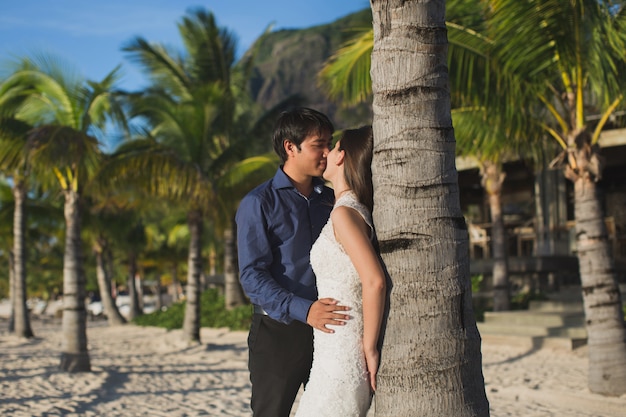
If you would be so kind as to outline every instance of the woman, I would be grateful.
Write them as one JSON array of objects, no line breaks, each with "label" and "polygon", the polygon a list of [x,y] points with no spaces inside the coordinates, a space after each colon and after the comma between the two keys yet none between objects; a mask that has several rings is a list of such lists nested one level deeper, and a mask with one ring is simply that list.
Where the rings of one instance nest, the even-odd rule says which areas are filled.
[{"label": "woman", "polygon": [[372,242],[374,233],[371,217],[373,202],[373,192],[371,166],[373,147],[372,128],[367,126],[345,131],[336,145],[328,155],[324,179],[332,183],[335,196],[335,203],[328,222],[311,249],[310,261],[316,275],[319,298],[332,297],[342,304],[351,307],[351,318],[342,326],[333,327],[331,334],[314,329],[314,358],[309,380],[300,401],[296,417],[338,417],[365,416],[370,405],[371,395],[376,388],[376,377],[379,360],[379,352],[377,347],[385,300],[385,276]]}]

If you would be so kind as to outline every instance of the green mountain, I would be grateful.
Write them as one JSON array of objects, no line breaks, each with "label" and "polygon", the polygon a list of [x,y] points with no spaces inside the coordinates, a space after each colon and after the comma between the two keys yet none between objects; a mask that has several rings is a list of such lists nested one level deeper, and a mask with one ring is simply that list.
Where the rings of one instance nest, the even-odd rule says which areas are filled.
[{"label": "green mountain", "polygon": [[367,8],[359,12],[345,16],[332,23],[299,30],[281,30],[265,35],[259,39],[256,63],[251,81],[252,96],[267,109],[292,96],[300,96],[302,104],[326,113],[334,123],[337,129],[349,128],[371,123],[371,104],[365,104],[345,109],[330,101],[318,86],[317,75],[326,60],[344,43],[352,37],[354,28],[371,26],[372,22],[371,9]]}]

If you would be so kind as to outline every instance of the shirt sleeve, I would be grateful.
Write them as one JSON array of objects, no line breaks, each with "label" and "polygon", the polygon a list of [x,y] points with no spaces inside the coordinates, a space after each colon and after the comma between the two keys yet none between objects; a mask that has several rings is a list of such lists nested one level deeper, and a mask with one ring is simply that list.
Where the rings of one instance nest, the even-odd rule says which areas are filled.
[{"label": "shirt sleeve", "polygon": [[240,278],[242,288],[253,304],[261,306],[268,314],[272,318],[284,323],[290,323],[295,319],[305,323],[312,301],[299,297],[282,287],[272,275],[271,268],[274,257],[268,230],[268,221],[258,197],[247,195],[241,202],[236,214],[238,251]]}]

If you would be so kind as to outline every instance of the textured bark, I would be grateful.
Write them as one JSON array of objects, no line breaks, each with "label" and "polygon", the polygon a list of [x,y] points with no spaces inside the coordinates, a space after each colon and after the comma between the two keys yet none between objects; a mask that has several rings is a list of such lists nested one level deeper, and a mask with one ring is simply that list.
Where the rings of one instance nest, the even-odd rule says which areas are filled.
[{"label": "textured bark", "polygon": [[190,239],[188,261],[188,272],[186,292],[186,306],[183,327],[183,334],[187,341],[193,343],[200,342],[200,282],[202,271],[202,242],[203,226],[202,213],[198,210],[193,210],[188,215],[188,223],[190,234]]},{"label": "textured bark", "polygon": [[481,183],[487,194],[489,203],[492,227],[491,234],[491,248],[493,261],[492,276],[494,297],[493,300],[493,307],[494,311],[505,311],[510,309],[509,287],[507,257],[507,242],[502,213],[501,194],[502,196],[502,185],[506,176],[502,171],[502,165],[491,162],[485,161],[481,173],[482,176]]},{"label": "textured bark", "polygon": [[238,277],[237,256],[236,244],[232,227],[224,231],[224,239],[225,243],[224,250],[224,258],[225,262],[224,267],[225,293],[225,305],[228,310],[245,304],[246,300]]},{"label": "textured bark", "polygon": [[[589,389],[593,392],[606,395],[619,396],[626,393],[626,329],[623,316],[622,305],[613,258],[611,254],[601,201],[596,182],[601,178],[603,166],[598,147],[591,144],[591,136],[584,126],[576,129],[572,129],[567,137],[568,146],[564,176],[574,183],[574,204],[576,227],[576,246],[583,297],[589,351]],[[576,111],[572,110],[570,114],[570,123],[574,125]],[[568,108],[575,109],[572,101]]]},{"label": "textured bark", "polygon": [[619,396],[626,393],[626,329],[624,325],[621,299],[614,267],[614,261],[611,255],[602,211],[596,188],[596,183],[584,177],[580,177],[575,183],[575,204],[577,255],[579,263],[589,348],[589,387],[591,391],[606,395]]},{"label": "textured bark", "polygon": [[137,271],[138,270],[137,265],[136,254],[131,251],[128,258],[128,271],[127,284],[129,293],[130,305],[130,310],[128,319],[131,321],[135,318],[143,314],[142,307],[140,301],[139,292],[136,281]]},{"label": "textured bark", "polygon": [[14,198],[13,238],[13,254],[14,258],[13,271],[13,288],[15,292],[14,303],[14,324],[15,334],[20,337],[30,338],[34,336],[30,323],[29,312],[27,307],[26,274],[25,228],[26,222],[24,206],[26,198],[26,192],[22,183],[18,179],[12,189]]},{"label": "textured bark", "polygon": [[112,281],[109,268],[105,259],[105,254],[108,249],[108,244],[104,238],[100,238],[94,248],[96,259],[96,272],[101,301],[103,306],[104,313],[106,316],[109,325],[115,325],[126,324],[126,319],[121,315],[112,295]]},{"label": "textured bark", "polygon": [[63,273],[63,308],[62,327],[63,337],[60,369],[69,372],[86,372],[91,371],[90,362],[87,345],[85,300],[85,278],[82,268],[82,253],[79,199],[77,192],[65,190],[64,212],[66,227]]},{"label": "textured bark", "polygon": [[9,249],[8,253],[9,271],[9,278],[10,300],[10,315],[8,323],[8,331],[11,333],[15,332],[15,305],[16,301],[15,292],[15,285],[14,258],[13,251]]},{"label": "textured bark", "polygon": [[375,406],[376,416],[457,416],[488,416],[489,412],[482,373],[480,338],[472,309],[467,230],[460,207],[457,174],[455,166],[455,142],[451,119],[447,67],[447,41],[445,23],[445,1],[372,1],[374,36],[371,76],[374,95],[374,153],[373,170],[375,193],[374,218],[383,259],[390,277],[389,311],[386,320]]},{"label": "textured bark", "polygon": [[175,302],[179,301],[179,295],[180,285],[178,277],[178,266],[176,262],[174,262],[172,266],[172,286],[173,290],[172,297],[173,301]]}]

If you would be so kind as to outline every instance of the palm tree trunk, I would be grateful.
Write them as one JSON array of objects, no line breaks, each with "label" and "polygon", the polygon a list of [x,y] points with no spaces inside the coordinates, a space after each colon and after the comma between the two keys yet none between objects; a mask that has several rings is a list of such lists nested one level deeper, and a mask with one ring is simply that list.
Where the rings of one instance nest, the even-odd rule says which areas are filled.
[{"label": "palm tree trunk", "polygon": [[136,282],[137,270],[137,264],[136,257],[135,253],[131,251],[128,258],[128,271],[127,284],[129,293],[130,303],[130,308],[128,320],[131,321],[142,314],[142,310],[140,305],[138,291]]},{"label": "palm tree trunk", "polygon": [[481,182],[488,196],[492,227],[491,240],[493,261],[492,274],[493,281],[494,303],[493,307],[494,311],[506,311],[510,309],[509,287],[507,257],[507,242],[502,213],[502,205],[501,201],[502,189],[502,185],[504,181],[505,175],[502,170],[502,164],[488,161],[484,161],[481,174],[482,178]]},{"label": "palm tree trunk", "polygon": [[390,278],[389,310],[385,328],[375,405],[376,416],[487,416],[489,412],[482,372],[480,340],[472,307],[468,249],[468,234],[460,207],[457,174],[455,167],[455,140],[452,126],[446,62],[447,52],[444,0],[429,1],[417,0],[372,0],[374,35],[371,72],[374,97],[374,153],[373,170],[375,193],[374,217],[382,256]]},{"label": "palm tree trunk", "polygon": [[225,299],[225,306],[228,311],[234,308],[245,304],[246,302],[242,288],[238,278],[237,255],[235,239],[234,240],[233,226],[224,231],[224,239],[225,243],[224,252],[224,263]]},{"label": "palm tree trunk", "polygon": [[79,199],[78,193],[72,190],[65,190],[65,199],[64,210],[66,229],[63,274],[63,308],[62,327],[63,337],[60,369],[69,372],[87,372],[91,370],[87,344],[85,298],[85,278],[82,268],[82,253]]},{"label": "palm tree trunk", "polygon": [[179,293],[180,285],[178,277],[178,262],[174,260],[172,267],[172,284],[173,292],[172,296],[173,302],[177,302],[179,299]]},{"label": "palm tree trunk", "polygon": [[200,279],[202,272],[202,245],[203,223],[202,212],[199,210],[193,210],[188,213],[188,222],[190,234],[190,239],[188,261],[188,270],[186,294],[186,307],[183,328],[184,336],[188,342],[200,342]]},{"label": "palm tree trunk", "polygon": [[13,188],[14,204],[13,233],[14,240],[13,242],[14,270],[14,288],[15,292],[14,305],[14,316],[15,334],[20,337],[30,338],[34,336],[30,323],[29,314],[26,302],[27,301],[26,286],[26,262],[25,239],[25,230],[26,222],[24,206],[26,198],[26,193],[23,184],[17,179]]},{"label": "palm tree trunk", "polygon": [[15,302],[16,304],[15,287],[14,257],[12,249],[8,251],[9,273],[9,279],[10,301],[10,315],[8,325],[8,331],[11,333],[15,332]]},{"label": "palm tree trunk", "polygon": [[155,278],[156,284],[156,306],[157,310],[161,310],[164,304],[163,303],[162,292],[161,277],[160,273],[157,273]]},{"label": "palm tree trunk", "polygon": [[602,210],[595,182],[585,176],[581,176],[574,182],[575,198],[576,239],[588,339],[589,353],[589,387],[592,392],[607,395],[618,396],[626,393],[626,330],[623,317],[622,304],[614,267],[614,261],[610,252]]},{"label": "palm tree trunk", "polygon": [[96,258],[96,273],[101,300],[109,325],[116,325],[125,324],[126,321],[119,311],[112,295],[112,282],[109,270],[106,265],[105,256],[108,246],[107,240],[103,238],[99,238],[95,246],[94,250]]}]

